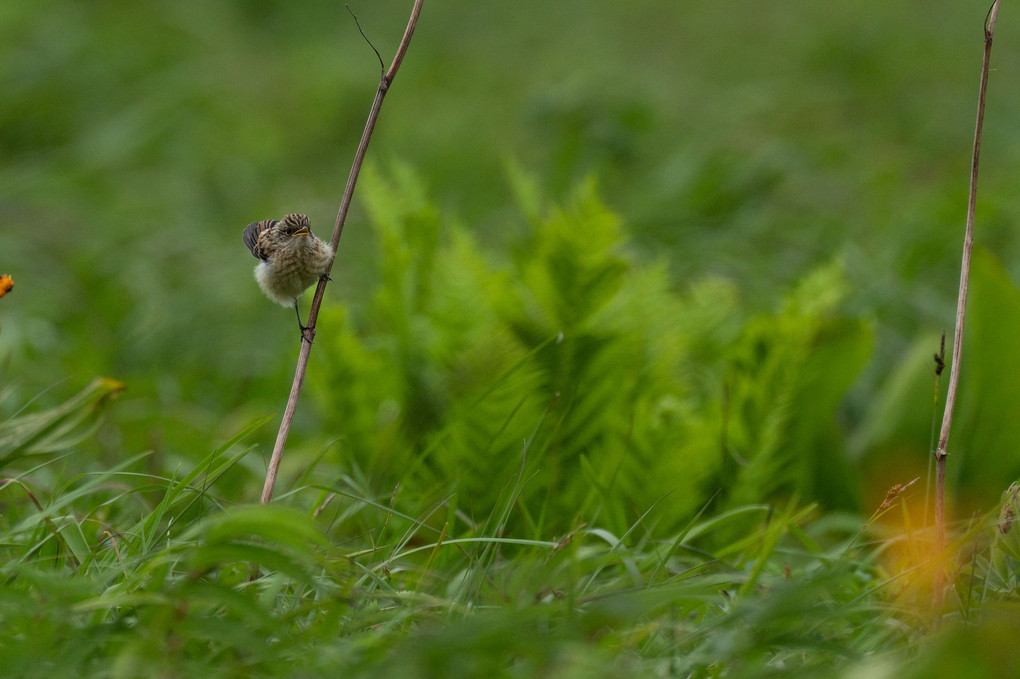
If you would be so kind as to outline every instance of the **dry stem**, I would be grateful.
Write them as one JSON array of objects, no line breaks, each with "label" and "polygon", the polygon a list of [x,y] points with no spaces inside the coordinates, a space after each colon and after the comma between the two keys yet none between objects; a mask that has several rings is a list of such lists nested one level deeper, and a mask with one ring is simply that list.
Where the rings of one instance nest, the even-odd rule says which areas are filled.
[{"label": "dry stem", "polygon": [[[423,0],[415,0],[407,27],[390,67],[382,76],[353,163],[337,215],[330,243],[336,253],[360,170],[385,96],[404,58],[419,17]],[[306,370],[315,330],[318,312],[321,305],[327,280],[323,278],[319,282],[313,298],[306,329],[302,336],[302,341],[292,386],[271,457],[261,498],[263,505],[272,499],[280,463],[296,408]],[[327,273],[333,266],[331,261]]]},{"label": "dry stem", "polygon": [[[936,551],[938,558],[942,558],[945,546],[945,469],[948,453],[947,448],[958,386],[965,314],[973,239],[979,159],[991,49],[1000,0],[994,0],[985,23],[985,39],[971,167],[969,195],[958,298],[950,376],[945,407],[938,444],[935,452],[936,466],[935,511]],[[937,607],[941,607],[945,574],[942,565],[937,564],[934,588],[934,600]]]}]

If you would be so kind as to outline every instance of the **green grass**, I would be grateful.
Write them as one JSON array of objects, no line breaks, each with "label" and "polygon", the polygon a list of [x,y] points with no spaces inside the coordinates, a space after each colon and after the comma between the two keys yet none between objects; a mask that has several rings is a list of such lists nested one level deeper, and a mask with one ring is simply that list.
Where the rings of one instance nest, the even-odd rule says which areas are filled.
[{"label": "green grass", "polygon": [[[855,661],[876,650],[894,650],[905,632],[874,624],[865,632],[855,628],[884,606],[881,582],[866,550],[843,551],[855,522],[812,522],[810,508],[750,507],[690,523],[681,534],[655,536],[650,515],[619,536],[592,524],[546,541],[502,536],[506,522],[525,501],[516,491],[494,508],[485,528],[451,524],[436,532],[427,525],[432,509],[405,508],[401,495],[367,497],[354,487],[298,488],[278,506],[228,505],[217,494],[215,480],[246,452],[231,440],[182,479],[154,478],[117,469],[69,480],[59,493],[32,496],[41,506],[26,502],[22,481],[7,485],[2,543],[7,560],[0,615],[4,621],[5,676],[318,676],[339,671],[353,676],[658,676],[664,673],[704,676],[762,676],[783,665],[793,673]],[[753,526],[744,538],[729,545],[714,545],[713,531],[735,519]],[[312,511],[295,509],[324,492],[330,495]]]},{"label": "green grass", "polygon": [[[742,506],[720,513],[710,504],[676,533],[656,527],[671,510],[667,497],[619,534],[592,522],[546,539],[521,538],[506,532],[506,525],[534,501],[523,476],[506,480],[508,490],[481,525],[451,520],[436,530],[429,521],[449,500],[418,506],[399,491],[369,494],[352,476],[331,486],[297,486],[276,506],[238,504],[220,494],[221,481],[251,450],[243,441],[262,423],[256,423],[208,455],[195,469],[168,478],[127,472],[132,460],[104,472],[67,478],[51,492],[31,483],[39,468],[7,481],[1,491],[5,508],[0,533],[4,561],[0,597],[5,676],[313,677],[339,673],[354,677],[615,676],[763,677],[768,676],[929,676],[918,669],[944,661],[962,664],[970,631],[1008,623],[1016,584],[1017,550],[999,538],[989,547],[979,523],[954,546],[965,560],[939,636],[934,634],[930,598],[931,564],[925,564],[923,536],[874,530],[875,524],[797,504]],[[1016,666],[1004,655],[958,676],[1001,676],[990,669]],[[56,415],[34,418],[39,429]],[[737,538],[719,539],[736,525]],[[890,498],[894,512],[902,498]]]}]

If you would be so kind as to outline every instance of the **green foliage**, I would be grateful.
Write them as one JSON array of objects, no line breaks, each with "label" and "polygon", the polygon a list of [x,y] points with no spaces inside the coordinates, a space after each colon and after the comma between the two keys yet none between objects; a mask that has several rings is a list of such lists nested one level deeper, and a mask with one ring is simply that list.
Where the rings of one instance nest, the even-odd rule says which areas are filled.
[{"label": "green foliage", "polygon": [[923,679],[934,676],[952,676],[964,679],[986,679],[1015,676],[1020,670],[1020,660],[1013,651],[1016,635],[1020,630],[1020,613],[1015,602],[1011,602],[987,611],[976,624],[960,624],[953,622],[941,630],[917,661],[913,662],[898,675],[911,679]]},{"label": "green foliage", "polygon": [[[476,535],[468,526],[435,532],[426,522],[433,509],[419,509],[404,494],[383,505],[344,482],[314,512],[287,506],[226,505],[218,498],[224,471],[248,452],[237,445],[260,424],[256,423],[215,450],[181,479],[159,479],[112,469],[74,481],[50,497],[30,502],[7,485],[0,523],[0,541],[7,557],[0,594],[0,646],[4,653],[4,677],[104,677],[165,676],[252,677],[522,677],[810,677],[844,673],[881,657],[884,667],[910,668],[923,630],[923,610],[889,602],[897,588],[929,577],[923,573],[885,573],[878,560],[891,543],[861,547],[859,522],[792,503],[779,507],[747,506],[693,519],[677,532],[662,530],[660,518],[673,510],[663,502],[619,534],[594,523],[551,541],[506,535],[514,514],[535,510],[521,493],[524,476],[491,513],[489,526]],[[996,610],[977,607],[1000,597],[1004,587],[982,551],[974,554],[982,562],[964,578],[983,592],[968,604],[967,614],[986,629],[996,629]],[[927,667],[949,651],[924,646],[920,663]],[[964,628],[949,631],[949,639],[971,633]]]},{"label": "green foliage", "polygon": [[0,425],[0,472],[21,458],[50,455],[70,449],[89,437],[99,424],[101,415],[105,412],[114,398],[124,389],[125,385],[112,379],[101,378],[94,381],[75,396],[58,406],[40,412],[16,414]]},{"label": "green foliage", "polygon": [[[1020,394],[1014,375],[1020,374],[1020,359],[1014,349],[1014,338],[1020,335],[1020,292],[998,259],[985,248],[976,247],[973,254],[958,396],[948,448],[951,459],[946,471],[952,486],[966,503],[977,508],[987,507],[1005,485],[1020,475],[1020,462],[1015,454],[1020,436],[1020,421],[1014,415]],[[892,472],[904,480],[924,473],[924,465],[938,435],[952,350],[952,327],[946,336],[946,369],[941,376],[942,394],[937,400],[933,395],[935,383],[933,355],[939,348],[939,337],[932,333],[916,339],[875,397],[852,442],[853,458],[861,457],[864,474],[887,477]]]},{"label": "green foliage", "polygon": [[[775,514],[762,506],[691,522],[681,534],[657,540],[638,523],[621,536],[601,528],[580,529],[554,542],[497,536],[511,513],[522,510],[515,496],[492,512],[500,514],[491,534],[475,537],[430,533],[419,520],[347,491],[346,503],[369,512],[307,512],[284,506],[216,506],[217,470],[235,439],[211,454],[182,480],[147,478],[112,469],[52,497],[34,523],[43,529],[26,540],[25,521],[0,520],[0,540],[10,558],[0,588],[0,646],[4,651],[4,676],[106,676],[311,677],[337,673],[353,677],[608,676],[715,675],[762,676],[780,665],[792,676],[859,657],[898,639],[891,631],[859,632],[877,593],[876,586],[848,565],[843,548],[821,553],[818,543],[842,544],[852,525],[837,528],[811,522],[811,509],[791,506]],[[47,555],[45,535],[60,525],[78,526],[83,538],[75,548]],[[750,517],[747,539],[711,551],[711,534],[731,521]],[[143,500],[141,490],[161,487],[163,499]],[[178,500],[196,497],[203,511],[194,513]],[[110,486],[128,491],[107,495]]]},{"label": "green foliage", "polygon": [[992,532],[992,543],[990,549],[990,560],[995,572],[1003,587],[1015,592],[1018,584],[1017,579],[1020,567],[1020,526],[1016,525],[1019,510],[1018,497],[1020,493],[1020,485],[1013,483],[1002,495],[999,511]]},{"label": "green foliage", "polygon": [[[365,319],[339,305],[324,310],[310,386],[325,420],[335,413],[338,442],[313,459],[278,506],[251,506],[238,501],[234,471],[246,465],[252,448],[243,445],[269,418],[254,421],[200,459],[171,474],[138,473],[142,455],[39,489],[48,465],[21,471],[2,488],[0,638],[6,676],[160,676],[553,677],[806,677],[845,672],[880,657],[897,668],[914,656],[925,629],[931,572],[890,558],[901,538],[865,543],[860,522],[782,497],[833,498],[856,487],[842,466],[833,414],[871,346],[868,324],[840,315],[846,279],[838,261],[803,279],[775,313],[747,315],[732,287],[712,278],[675,294],[660,263],[643,264],[632,255],[621,225],[585,184],[564,208],[540,208],[506,260],[499,260],[456,227],[446,227],[408,170],[399,170],[394,191],[375,174],[364,185],[376,208],[381,280]],[[971,560],[953,571],[957,609],[976,625],[996,624],[988,605],[1015,593],[1015,550],[1004,521],[1016,500],[1007,492],[991,544],[978,540],[982,525],[959,537],[953,551]],[[122,385],[100,379],[58,409],[18,415],[7,424],[10,450],[30,451],[45,462],[95,432],[95,417]],[[936,662],[941,649],[922,649],[921,663]],[[923,539],[911,539],[904,552],[924,552]],[[9,457],[11,470],[29,457]]]},{"label": "green foliage", "polygon": [[[260,297],[238,236],[244,223],[297,210],[311,214],[318,234],[329,224],[377,77],[375,56],[336,3],[218,0],[192,4],[7,0],[0,12],[0,59],[5,99],[0,111],[0,273],[13,273],[19,288],[0,303],[0,674],[12,676],[865,676],[1016,674],[1006,653],[1015,630],[1016,532],[976,521],[953,542],[951,621],[930,636],[924,523],[866,531],[839,514],[806,515],[805,506],[871,508],[891,484],[923,474],[934,409],[931,355],[953,315],[963,204],[981,10],[959,3],[932,14],[921,3],[733,3],[591,2],[582,22],[568,3],[429,3],[372,144],[371,157],[408,162],[383,176],[364,176],[350,214],[288,454],[277,508],[251,507],[273,432],[266,415],[281,409],[297,348],[292,316]],[[1017,475],[1013,339],[1018,330],[1015,128],[996,124],[1018,89],[991,85],[977,237],[999,260],[977,253],[949,476],[982,513]],[[403,29],[405,0],[378,0],[353,9],[384,57]],[[99,380],[72,397],[48,386],[70,376],[112,375],[131,387],[104,420],[121,383]],[[1004,23],[995,59],[1016,61]],[[507,165],[519,205],[506,201]],[[597,175],[608,207],[584,176]]]},{"label": "green foliage", "polygon": [[[795,3],[777,11],[743,0],[724,22],[711,2],[671,6],[645,0],[628,5],[598,0],[584,23],[567,10],[533,0],[504,7],[453,2],[430,7],[372,144],[370,158],[401,158],[429,177],[428,194],[448,215],[454,210],[473,240],[489,245],[503,237],[508,213],[504,175],[508,157],[530,169],[550,195],[561,196],[585,176],[597,174],[615,212],[625,217],[633,253],[655,252],[674,280],[689,285],[716,275],[751,313],[769,312],[793,283],[838,253],[845,255],[849,308],[876,318],[878,355],[867,374],[875,388],[918,336],[943,329],[952,315],[959,249],[954,239],[966,197],[958,173],[966,161],[972,117],[974,7],[954,5],[918,27],[915,5],[870,0],[849,10]],[[377,78],[375,57],[340,5],[215,0],[192,6],[9,0],[0,16],[0,55],[6,104],[0,112],[0,272],[14,274],[19,288],[2,302],[0,352],[21,395],[33,394],[70,375],[111,375],[131,385],[131,407],[118,414],[117,433],[96,442],[112,458],[119,444],[196,464],[212,426],[220,438],[278,405],[290,379],[294,334],[285,312],[266,303],[250,279],[251,259],[237,238],[244,223],[296,210],[309,213],[317,231],[330,223]],[[1019,262],[1011,128],[997,125],[989,120],[978,236],[1007,262]],[[365,206],[358,191],[328,294],[359,312],[371,286]],[[404,28],[407,6],[402,0],[377,0],[353,9],[384,57]],[[855,393],[858,409],[869,402],[867,389]],[[317,424],[299,417],[297,432]]]},{"label": "green foliage", "polygon": [[506,492],[504,484],[523,464],[528,496],[538,498],[539,514],[526,516],[535,531],[569,530],[574,522],[597,516],[619,530],[667,494],[675,523],[690,517],[717,489],[740,505],[795,493],[842,507],[853,507],[855,488],[834,419],[841,400],[871,352],[868,325],[840,314],[846,288],[842,267],[835,263],[814,273],[792,292],[780,312],[747,319],[733,287],[713,278],[697,283],[683,296],[673,291],[663,263],[643,264],[634,258],[619,220],[599,200],[592,182],[582,185],[564,207],[546,207],[525,180],[517,179],[523,204],[533,218],[511,245],[509,260],[498,260],[460,228],[444,224],[412,173],[400,168],[390,185],[373,173],[362,185],[377,236],[380,282],[363,319],[343,307],[328,307],[320,317],[321,357],[309,383],[327,427],[343,440],[336,454],[356,460],[371,478],[386,486],[411,476],[427,488],[448,488],[456,494],[455,506],[476,521]]},{"label": "green foliage", "polygon": [[[1020,386],[1013,377],[1020,375],[1020,358],[1015,349],[1015,338],[1020,337],[1020,292],[996,257],[985,249],[979,248],[974,251],[966,332],[963,347],[965,360],[961,374],[960,413],[948,446],[956,454],[953,475],[975,490],[1000,487],[1004,480],[1020,477],[1020,462],[1015,455],[1020,437],[1020,423],[1014,418],[1020,398]],[[986,498],[984,504],[993,498]]]},{"label": "green foliage", "polygon": [[842,267],[834,264],[813,273],[797,286],[778,315],[755,318],[746,328],[736,350],[727,386],[727,420],[724,431],[727,459],[724,474],[735,476],[733,500],[739,504],[753,502],[782,490],[822,498],[829,506],[849,508],[856,506],[854,473],[845,453],[835,417],[841,402],[871,354],[871,330],[865,322],[840,315],[840,306],[847,297]]}]

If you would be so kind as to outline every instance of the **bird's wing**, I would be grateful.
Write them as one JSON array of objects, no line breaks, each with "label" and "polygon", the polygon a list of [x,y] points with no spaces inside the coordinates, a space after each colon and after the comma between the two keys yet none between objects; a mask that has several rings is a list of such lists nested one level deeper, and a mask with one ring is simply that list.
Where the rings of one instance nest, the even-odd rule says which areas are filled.
[{"label": "bird's wing", "polygon": [[260,235],[278,222],[275,220],[265,220],[247,225],[242,234],[242,239],[244,243],[249,249],[254,257],[261,260],[267,259],[267,255],[262,250],[259,246]]}]

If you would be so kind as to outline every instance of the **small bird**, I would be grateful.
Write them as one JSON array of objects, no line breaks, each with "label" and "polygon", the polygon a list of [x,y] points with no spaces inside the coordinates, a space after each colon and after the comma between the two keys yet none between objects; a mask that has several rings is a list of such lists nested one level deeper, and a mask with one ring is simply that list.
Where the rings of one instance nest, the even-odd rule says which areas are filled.
[{"label": "small bird", "polygon": [[264,293],[272,300],[284,306],[293,306],[297,314],[299,326],[303,335],[306,328],[302,323],[297,299],[306,289],[323,277],[328,279],[327,271],[334,257],[333,247],[311,233],[309,217],[302,214],[289,214],[281,220],[266,220],[249,224],[243,231],[242,240],[256,258],[260,260],[254,271],[256,279]]}]

